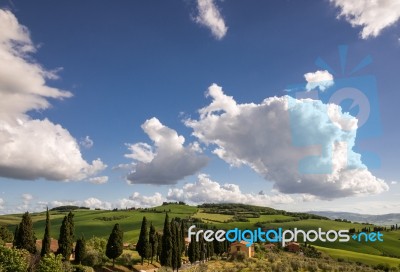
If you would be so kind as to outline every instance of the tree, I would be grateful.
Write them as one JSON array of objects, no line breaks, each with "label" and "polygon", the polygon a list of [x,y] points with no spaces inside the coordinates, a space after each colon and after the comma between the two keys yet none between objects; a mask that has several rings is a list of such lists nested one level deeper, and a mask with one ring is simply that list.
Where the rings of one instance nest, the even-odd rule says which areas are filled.
[{"label": "tree", "polygon": [[45,255],[50,253],[51,238],[50,235],[50,221],[49,210],[47,206],[46,219],[45,231],[44,236],[42,242],[41,257],[45,256]]},{"label": "tree", "polygon": [[141,262],[143,266],[143,260],[149,258],[150,253],[150,249],[149,238],[147,227],[147,220],[145,216],[144,215],[142,222],[140,233],[139,235],[139,239],[136,246],[136,249],[141,257]]},{"label": "tree", "polygon": [[171,267],[172,265],[172,237],[169,220],[168,213],[166,213],[164,225],[162,240],[162,247],[160,259],[160,264],[163,266]]},{"label": "tree", "polygon": [[19,229],[19,225],[17,224],[14,232],[13,247],[16,248],[17,248],[17,243],[19,243],[18,239]]},{"label": "tree", "polygon": [[123,250],[123,233],[119,226],[119,224],[115,224],[113,229],[109,237],[106,248],[106,256],[111,259],[113,260],[113,268],[115,264],[115,259],[119,257],[122,254]]},{"label": "tree", "polygon": [[180,238],[179,240],[181,233],[180,235],[180,230],[178,227],[178,223],[174,220],[172,220],[171,223],[172,243],[172,266],[173,270],[177,268],[177,272],[181,266],[181,257]]},{"label": "tree", "polygon": [[4,242],[9,243],[13,242],[13,237],[14,237],[11,231],[10,232],[6,226],[0,226],[0,240],[2,240]]},{"label": "tree", "polygon": [[62,255],[65,260],[69,261],[70,257],[71,253],[72,254],[74,238],[74,227],[73,216],[72,212],[68,212],[70,213],[66,216],[64,218],[61,225],[59,238],[58,243],[59,247],[57,253]]},{"label": "tree", "polygon": [[23,215],[20,225],[19,223],[18,232],[16,238],[16,248],[21,249],[25,249],[29,252],[33,254],[36,253],[36,238],[33,229],[33,224],[30,216],[28,212],[27,212]]},{"label": "tree", "polygon": [[157,236],[157,248],[156,261],[159,262],[160,260],[160,258],[162,250],[162,235],[157,232],[156,234]]},{"label": "tree", "polygon": [[195,247],[195,241],[193,238],[189,244],[188,251],[188,256],[190,263],[194,264],[196,260]]},{"label": "tree", "polygon": [[83,236],[77,240],[75,248],[75,262],[79,264],[81,264],[86,255],[86,244],[85,239]]},{"label": "tree", "polygon": [[184,253],[186,249],[185,236],[185,228],[184,223],[185,222],[181,221],[180,228],[180,234],[181,250],[181,254],[183,254]]},{"label": "tree", "polygon": [[151,222],[149,234],[150,252],[151,263],[153,263],[153,257],[157,255],[158,239],[157,234],[155,228]]}]

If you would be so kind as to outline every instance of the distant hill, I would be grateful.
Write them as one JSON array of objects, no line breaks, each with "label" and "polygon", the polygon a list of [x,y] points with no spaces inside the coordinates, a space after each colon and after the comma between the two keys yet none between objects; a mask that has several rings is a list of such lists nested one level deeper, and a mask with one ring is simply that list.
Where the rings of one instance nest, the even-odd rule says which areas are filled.
[{"label": "distant hill", "polygon": [[362,214],[345,212],[318,211],[310,211],[309,213],[330,218],[331,219],[346,219],[353,222],[368,223],[378,225],[391,225],[400,224],[400,213],[394,213],[379,215]]}]

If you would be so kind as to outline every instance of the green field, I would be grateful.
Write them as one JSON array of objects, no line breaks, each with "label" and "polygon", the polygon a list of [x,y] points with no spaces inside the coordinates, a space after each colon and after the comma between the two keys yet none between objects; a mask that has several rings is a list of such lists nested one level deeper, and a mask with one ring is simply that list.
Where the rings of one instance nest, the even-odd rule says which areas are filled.
[{"label": "green field", "polygon": [[390,266],[397,267],[400,265],[400,259],[387,257],[383,256],[379,256],[351,251],[345,250],[328,248],[316,246],[317,249],[327,254],[333,258],[336,259],[342,259],[346,261],[363,263],[374,266],[380,264],[389,264]]},{"label": "green field", "polygon": [[[352,228],[359,229],[373,225],[354,224],[349,222],[340,222],[324,219],[300,219],[294,214],[287,215],[278,210],[276,214],[260,214],[258,218],[251,217],[247,218],[248,222],[226,222],[234,220],[234,215],[228,214],[208,213],[206,209],[186,205],[170,204],[144,210],[126,210],[112,211],[79,209],[74,211],[75,234],[77,237],[83,235],[88,239],[95,236],[107,239],[115,223],[119,223],[124,232],[124,242],[136,243],[139,235],[142,218],[146,216],[149,222],[153,223],[158,231],[162,232],[165,216],[165,211],[169,213],[170,218],[177,217],[187,219],[191,218],[200,219],[209,225],[224,229],[236,228],[245,229],[254,229],[256,223],[261,222],[267,227],[289,229],[297,228],[307,230],[321,228],[325,231],[331,229],[339,230]],[[351,240],[346,243],[335,242],[331,243],[318,242],[312,243],[334,258],[340,258],[363,262],[369,264],[386,263],[395,264],[400,263],[400,230],[395,231],[384,231],[384,242],[362,243]],[[67,212],[51,211],[51,236],[57,240],[62,220]],[[32,214],[35,232],[38,239],[43,237],[45,222],[45,212]],[[13,232],[15,227],[20,221],[22,215],[5,215],[0,217],[0,224],[8,226]],[[241,211],[235,214],[247,214]],[[398,258],[389,258],[384,256],[396,257]]]}]

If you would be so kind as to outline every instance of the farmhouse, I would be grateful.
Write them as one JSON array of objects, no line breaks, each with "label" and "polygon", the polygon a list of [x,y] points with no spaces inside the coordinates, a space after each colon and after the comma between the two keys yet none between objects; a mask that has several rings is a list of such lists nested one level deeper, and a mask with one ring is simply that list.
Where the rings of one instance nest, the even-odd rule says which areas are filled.
[{"label": "farmhouse", "polygon": [[293,252],[296,253],[300,251],[300,245],[298,243],[294,242],[291,242],[287,244],[286,247],[287,248],[289,252]]},{"label": "farmhouse", "polygon": [[241,242],[235,242],[230,245],[229,252],[232,254],[236,254],[239,252],[244,252],[245,256],[249,258],[250,257],[254,257],[255,252],[254,249],[254,244],[250,245],[252,246],[247,247],[248,242],[244,241],[239,241]]},{"label": "farmhouse", "polygon": [[[50,250],[51,252],[56,253],[58,249],[58,240],[56,240],[52,238],[51,237]],[[36,248],[38,249],[39,253],[42,247],[42,240],[36,240]]]}]

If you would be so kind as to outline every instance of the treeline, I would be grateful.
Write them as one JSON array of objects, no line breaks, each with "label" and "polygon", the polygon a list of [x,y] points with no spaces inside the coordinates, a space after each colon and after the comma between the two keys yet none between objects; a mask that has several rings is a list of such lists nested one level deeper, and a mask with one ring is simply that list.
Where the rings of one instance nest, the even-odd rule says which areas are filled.
[{"label": "treeline", "polygon": [[[189,244],[185,241],[188,224],[187,220],[175,217],[170,220],[167,212],[166,214],[162,233],[159,233],[150,221],[150,226],[145,216],[143,217],[139,239],[136,245],[136,249],[141,257],[141,263],[143,264],[146,259],[149,263],[153,263],[153,258],[163,266],[178,270],[182,265],[182,257],[187,256],[190,262],[203,261],[209,260],[213,255],[222,255],[223,253],[228,251],[228,242],[219,242],[215,240],[212,242],[206,242],[201,235],[199,242],[195,242],[194,236]],[[209,228],[206,224],[195,225],[199,228]]]},{"label": "treeline", "polygon": [[51,211],[68,212],[80,209],[90,210],[91,209],[87,207],[83,207],[72,205],[67,205],[63,206],[55,207],[49,210]]},{"label": "treeline", "polygon": [[[197,206],[198,208],[202,208],[205,213],[220,214],[231,215],[235,216],[229,221],[236,222],[249,222],[248,218],[258,218],[262,215],[282,215],[294,217],[300,220],[312,219],[325,220],[330,220],[329,218],[322,216],[312,214],[295,212],[289,212],[282,210],[278,210],[267,207],[262,207],[256,206],[237,203],[208,203]],[[294,219],[289,221],[295,221]]]},{"label": "treeline", "polygon": [[[6,247],[0,243],[0,271],[11,272],[24,272],[28,271],[37,272],[63,272],[67,271],[72,272],[93,271],[93,268],[82,266],[83,263],[91,265],[102,264],[105,260],[95,260],[102,254],[113,261],[121,255],[123,251],[123,233],[118,224],[115,225],[106,244],[102,244],[102,239],[96,238],[92,238],[90,248],[86,246],[85,237],[75,238],[74,214],[70,212],[64,217],[59,231],[58,248],[54,255],[52,245],[50,219],[49,211],[47,208],[46,217],[45,232],[42,241],[41,251],[39,253],[36,244],[37,239],[33,230],[33,224],[30,214],[27,212],[23,215],[20,223],[16,226],[12,241],[12,248]],[[1,238],[9,242],[12,234],[5,232],[6,227],[1,227]],[[75,253],[75,258],[73,263],[70,262],[71,255]]]}]

